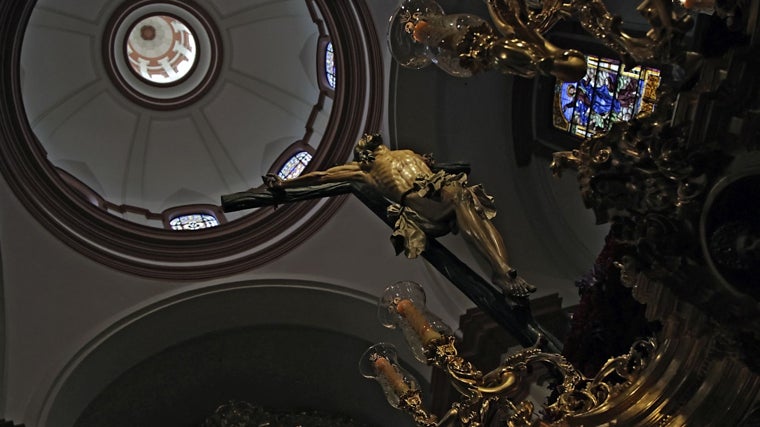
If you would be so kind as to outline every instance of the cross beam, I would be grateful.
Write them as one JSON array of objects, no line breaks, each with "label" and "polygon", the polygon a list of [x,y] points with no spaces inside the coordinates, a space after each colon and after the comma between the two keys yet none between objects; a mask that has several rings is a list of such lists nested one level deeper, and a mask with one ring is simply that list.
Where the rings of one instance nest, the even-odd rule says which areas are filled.
[{"label": "cross beam", "polygon": [[[463,262],[434,238],[428,236],[426,249],[422,253],[422,257],[432,265],[482,310],[489,315],[525,347],[534,346],[540,339],[542,349],[549,352],[560,353],[563,344],[534,320],[528,298],[512,299],[508,298]],[[347,194],[353,194],[380,218],[390,226],[394,226],[393,222],[387,218],[386,212],[390,202],[371,187],[357,183],[342,182],[317,185],[303,188],[283,189],[271,191],[264,187],[222,196],[222,207],[225,212],[230,212],[262,207],[291,203],[300,201]]]}]

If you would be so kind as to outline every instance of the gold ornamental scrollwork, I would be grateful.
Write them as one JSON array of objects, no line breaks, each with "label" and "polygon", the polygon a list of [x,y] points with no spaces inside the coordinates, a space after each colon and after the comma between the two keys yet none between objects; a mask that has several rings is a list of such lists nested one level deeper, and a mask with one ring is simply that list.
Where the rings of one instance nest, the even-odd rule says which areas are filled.
[{"label": "gold ornamental scrollwork", "polygon": [[[637,341],[627,354],[610,359],[594,378],[585,377],[560,354],[542,351],[539,344],[508,355],[498,367],[485,374],[470,362],[459,355],[455,338],[421,303],[424,299],[424,293],[419,285],[410,286],[410,281],[389,286],[381,300],[378,312],[384,316],[391,313],[395,326],[406,332],[405,337],[412,348],[419,348],[418,359],[444,372],[461,397],[440,419],[424,408],[418,385],[395,363],[395,352],[385,344],[370,347],[359,365],[371,368],[362,372],[368,377],[376,379],[383,387],[391,402],[412,417],[418,425],[426,427],[455,425],[465,427],[484,427],[493,425],[494,420],[511,427],[572,425],[572,419],[602,409],[634,383],[646,369],[657,348],[654,338]],[[533,402],[526,399],[538,372],[542,382],[547,380],[553,396],[551,403],[537,411]]]},{"label": "gold ornamental scrollwork", "polygon": [[[728,182],[760,182],[760,162],[757,102],[760,96],[760,63],[757,59],[760,10],[756,2],[697,0],[693,1],[641,0],[638,10],[652,26],[646,34],[634,36],[624,31],[621,19],[610,13],[601,0],[485,0],[493,27],[470,17],[452,35],[453,44],[428,43],[420,52],[446,59],[452,75],[467,76],[482,70],[494,69],[530,78],[537,75],[576,76],[580,67],[571,62],[558,67],[557,59],[573,57],[570,50],[562,52],[543,36],[562,19],[574,19],[597,40],[618,54],[625,64],[642,62],[662,70],[662,81],[643,86],[643,95],[654,102],[629,122],[613,124],[608,133],[581,140],[573,149],[554,153],[550,169],[555,176],[568,169],[575,170],[583,202],[594,214],[598,224],[611,224],[608,240],[615,249],[606,254],[619,282],[644,306],[646,321],[658,323],[656,336],[634,342],[628,353],[609,359],[594,376],[585,376],[561,355],[543,351],[538,345],[509,355],[495,370],[484,373],[458,355],[453,334],[443,331],[418,337],[410,346],[422,346],[423,362],[443,370],[462,398],[432,425],[535,427],[628,426],[675,426],[740,425],[749,417],[757,418],[760,395],[760,358],[754,349],[760,347],[760,298],[756,274],[749,277],[731,276],[725,270],[748,269],[760,256],[760,231],[754,228],[758,217],[751,209],[744,216],[724,213],[743,210],[757,193],[746,189],[734,195],[732,205],[720,199]],[[694,19],[697,2],[700,13],[707,11],[735,39],[723,40],[720,53],[688,47],[684,38]],[[543,408],[526,398],[530,375],[541,368],[550,375],[553,394]],[[431,416],[417,399],[407,410],[415,420],[432,420]],[[430,330],[418,325],[407,330]]]}]

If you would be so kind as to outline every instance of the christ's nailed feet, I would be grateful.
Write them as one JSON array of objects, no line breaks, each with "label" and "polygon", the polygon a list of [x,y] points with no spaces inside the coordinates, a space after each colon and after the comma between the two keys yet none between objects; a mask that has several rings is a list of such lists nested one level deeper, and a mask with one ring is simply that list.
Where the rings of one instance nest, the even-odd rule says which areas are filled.
[{"label": "christ's nailed feet", "polygon": [[532,293],[536,291],[536,287],[530,284],[518,275],[515,269],[511,269],[506,276],[499,275],[493,278],[493,283],[499,287],[506,296],[516,298],[526,298]]}]

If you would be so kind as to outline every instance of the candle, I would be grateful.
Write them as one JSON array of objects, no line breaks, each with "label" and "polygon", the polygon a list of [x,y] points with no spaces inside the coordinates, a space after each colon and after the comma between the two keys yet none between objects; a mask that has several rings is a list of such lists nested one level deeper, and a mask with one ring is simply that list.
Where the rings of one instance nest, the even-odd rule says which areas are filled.
[{"label": "candle", "polygon": [[420,21],[415,24],[412,34],[415,41],[422,43],[429,37],[430,33],[430,28],[429,24],[425,21]]},{"label": "candle", "polygon": [[442,337],[442,335],[436,331],[432,327],[425,317],[423,313],[418,310],[410,300],[404,299],[397,304],[396,309],[399,314],[407,320],[410,325],[415,331],[425,346]]},{"label": "candle", "polygon": [[377,355],[374,364],[377,374],[385,380],[399,397],[402,396],[410,390],[410,388],[404,380],[403,376],[400,373],[390,362],[387,358]]},{"label": "candle", "polygon": [[714,10],[715,0],[681,0],[684,7],[688,9],[693,9],[696,11],[712,12]]}]

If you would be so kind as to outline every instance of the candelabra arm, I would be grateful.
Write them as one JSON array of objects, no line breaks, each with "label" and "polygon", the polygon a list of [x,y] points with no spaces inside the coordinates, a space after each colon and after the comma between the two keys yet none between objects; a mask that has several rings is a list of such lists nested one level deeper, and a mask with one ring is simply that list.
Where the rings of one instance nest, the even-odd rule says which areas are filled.
[{"label": "candelabra arm", "polygon": [[517,31],[515,27],[516,16],[515,11],[510,10],[509,7],[504,0],[485,0],[492,21],[498,30],[506,37],[513,37],[516,35]]},{"label": "candelabra arm", "polygon": [[549,42],[542,36],[561,20],[573,18],[578,20],[586,32],[600,40],[623,57],[631,59],[636,62],[643,62],[655,59],[667,59],[670,55],[669,49],[674,35],[687,32],[693,23],[687,14],[675,13],[671,2],[664,0],[642,0],[637,9],[650,23],[651,29],[644,37],[634,37],[622,30],[622,21],[619,17],[610,13],[602,0],[544,0],[539,10],[532,10],[527,7],[525,0],[485,0],[492,20],[499,31],[508,38],[517,38],[530,42],[541,49],[544,56],[555,56],[560,49]]},{"label": "candelabra arm", "polygon": [[546,75],[551,75],[563,81],[578,81],[586,74],[586,64],[584,55],[577,50],[560,48],[549,41],[535,28],[531,26],[532,15],[528,9],[524,0],[485,0],[491,19],[498,30],[504,37],[489,41],[485,47],[486,54],[492,67],[505,73],[531,77],[537,72]]},{"label": "candelabra arm", "polygon": [[482,395],[479,390],[482,384],[483,374],[459,355],[455,346],[455,338],[452,336],[442,336],[441,338],[431,343],[428,347],[427,354],[428,364],[440,369],[444,371],[449,377],[453,385],[460,394],[469,397],[474,397]]},{"label": "candelabra arm", "polygon": [[486,0],[490,16],[493,22],[500,33],[509,39],[516,38],[534,45],[539,49],[544,56],[551,56],[562,50],[553,45],[538,32],[531,28],[522,21],[522,17],[528,18],[529,16],[524,0]]},{"label": "candelabra arm", "polygon": [[516,386],[517,384],[518,376],[513,373],[507,370],[500,370],[499,375],[499,381],[496,385],[487,387],[485,386],[481,386],[477,388],[478,392],[485,395],[494,395],[503,393]]},{"label": "candelabra arm", "polygon": [[420,390],[411,390],[400,397],[399,408],[409,414],[417,425],[421,427],[437,427],[441,425],[438,421],[436,416],[427,411],[423,405]]},{"label": "candelabra arm", "polygon": [[528,17],[527,21],[527,25],[534,30],[542,34],[548,31],[561,20],[571,18],[572,16],[572,1],[568,2],[561,0],[543,0],[539,11],[535,11],[530,9],[527,10]]},{"label": "candelabra arm", "polygon": [[654,60],[670,60],[670,48],[673,44],[672,40],[675,35],[687,31],[692,25],[692,19],[687,14],[675,14],[671,2],[662,0],[645,0],[641,2],[637,9],[649,22],[652,27],[645,37],[634,37],[621,30],[622,22],[620,17],[611,14],[601,0],[573,0],[573,16],[578,19],[585,31],[602,41],[609,47],[621,55],[639,63]]},{"label": "candelabra arm", "polygon": [[460,411],[458,406],[455,405],[449,409],[441,418],[437,424],[441,427],[451,425],[458,419],[459,413]]},{"label": "candelabra arm", "polygon": [[576,149],[571,151],[562,151],[553,153],[550,169],[554,177],[560,177],[562,173],[565,169],[572,169],[576,170],[581,166],[582,162],[580,151]]}]

